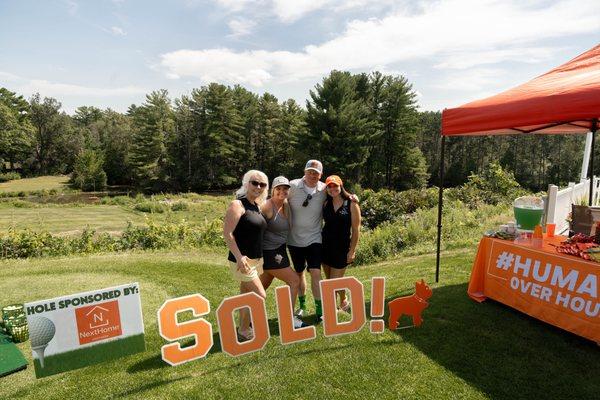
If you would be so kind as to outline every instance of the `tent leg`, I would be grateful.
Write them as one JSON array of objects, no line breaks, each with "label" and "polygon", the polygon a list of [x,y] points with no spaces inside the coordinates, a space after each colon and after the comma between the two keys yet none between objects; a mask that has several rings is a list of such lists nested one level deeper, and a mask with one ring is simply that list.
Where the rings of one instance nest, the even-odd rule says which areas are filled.
[{"label": "tent leg", "polygon": [[442,227],[442,219],[443,197],[444,180],[445,150],[445,143],[446,137],[442,135],[441,144],[441,152],[439,172],[440,176],[439,188],[438,209],[437,239],[436,266],[435,282],[438,283],[439,281],[440,259],[441,237]]},{"label": "tent leg", "polygon": [[593,199],[594,177],[594,154],[595,140],[595,136],[597,129],[598,122],[595,118],[592,122],[591,133],[591,143],[590,160],[589,169],[588,173],[590,178],[589,199],[589,207],[593,206]]}]

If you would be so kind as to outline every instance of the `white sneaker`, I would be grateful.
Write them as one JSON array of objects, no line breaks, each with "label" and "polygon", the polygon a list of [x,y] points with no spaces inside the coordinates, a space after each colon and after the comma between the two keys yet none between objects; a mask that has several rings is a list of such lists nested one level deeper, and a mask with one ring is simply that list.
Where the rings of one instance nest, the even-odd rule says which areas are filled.
[{"label": "white sneaker", "polygon": [[295,316],[294,316],[293,320],[294,328],[297,329],[302,328],[308,326],[308,325],[303,322],[299,317]]},{"label": "white sneaker", "polygon": [[298,317],[302,317],[304,313],[304,310],[302,308],[298,308],[295,312],[294,315]]}]

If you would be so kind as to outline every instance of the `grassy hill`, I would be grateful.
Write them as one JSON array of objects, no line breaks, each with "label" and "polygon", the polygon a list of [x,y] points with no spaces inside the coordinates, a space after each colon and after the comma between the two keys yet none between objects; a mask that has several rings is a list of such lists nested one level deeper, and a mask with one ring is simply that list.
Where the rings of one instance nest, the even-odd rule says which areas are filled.
[{"label": "grassy hill", "polygon": [[65,175],[60,175],[56,176],[44,176],[32,178],[27,178],[9,181],[0,183],[0,193],[7,192],[29,192],[43,190],[55,190],[59,192],[66,190],[68,187],[69,176]]}]

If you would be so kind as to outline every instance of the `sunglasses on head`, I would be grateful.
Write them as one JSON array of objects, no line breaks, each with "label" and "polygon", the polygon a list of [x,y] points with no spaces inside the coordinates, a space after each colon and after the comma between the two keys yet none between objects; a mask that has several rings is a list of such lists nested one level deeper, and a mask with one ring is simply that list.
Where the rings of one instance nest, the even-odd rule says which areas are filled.
[{"label": "sunglasses on head", "polygon": [[309,203],[309,202],[312,198],[312,195],[310,194],[308,194],[306,198],[302,204],[303,207],[307,207]]},{"label": "sunglasses on head", "polygon": [[253,180],[251,180],[250,183],[254,186],[261,188],[261,189],[266,187],[267,185],[267,183],[257,181]]}]

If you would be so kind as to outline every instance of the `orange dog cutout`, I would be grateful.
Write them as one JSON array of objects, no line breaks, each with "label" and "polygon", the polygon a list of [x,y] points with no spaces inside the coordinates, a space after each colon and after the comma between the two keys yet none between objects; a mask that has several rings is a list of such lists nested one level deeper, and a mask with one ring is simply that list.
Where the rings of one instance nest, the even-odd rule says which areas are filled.
[{"label": "orange dog cutout", "polygon": [[413,295],[396,298],[388,303],[389,311],[389,315],[388,326],[390,330],[395,330],[398,326],[398,321],[402,315],[408,315],[412,316],[414,326],[419,327],[423,321],[421,315],[424,309],[428,307],[429,303],[426,301],[432,296],[432,290],[422,279],[415,283],[416,292]]}]

